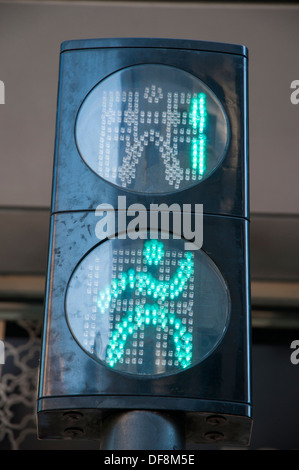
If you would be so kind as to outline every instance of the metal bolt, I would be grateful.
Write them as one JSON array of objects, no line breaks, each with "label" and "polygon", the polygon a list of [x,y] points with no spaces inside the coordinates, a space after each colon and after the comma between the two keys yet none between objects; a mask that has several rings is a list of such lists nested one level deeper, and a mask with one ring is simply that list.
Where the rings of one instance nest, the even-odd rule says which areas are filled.
[{"label": "metal bolt", "polygon": [[84,433],[83,429],[73,427],[75,428],[66,428],[64,431],[64,435],[67,437],[74,438],[82,436]]},{"label": "metal bolt", "polygon": [[63,413],[63,418],[70,421],[77,421],[83,417],[83,414],[79,412],[75,411],[71,411]]},{"label": "metal bolt", "polygon": [[208,416],[206,420],[208,424],[215,425],[224,425],[226,422],[226,418],[223,416],[217,415]]},{"label": "metal bolt", "polygon": [[224,439],[224,434],[220,432],[207,432],[204,436],[206,440],[212,441],[215,442]]}]

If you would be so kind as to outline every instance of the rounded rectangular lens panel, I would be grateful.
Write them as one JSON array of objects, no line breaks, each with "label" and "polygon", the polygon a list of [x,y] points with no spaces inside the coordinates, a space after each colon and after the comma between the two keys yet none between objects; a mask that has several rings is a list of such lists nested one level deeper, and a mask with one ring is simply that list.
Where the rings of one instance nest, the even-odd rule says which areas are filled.
[{"label": "rounded rectangular lens panel", "polygon": [[229,293],[225,282],[217,267],[204,251],[184,251],[184,240],[126,240],[112,239],[99,244],[84,257],[75,270],[69,282],[66,297],[66,314],[71,331],[82,348],[97,360],[116,371],[139,375],[166,375],[179,372],[200,362],[210,355],[224,335],[229,317],[230,307]]},{"label": "rounded rectangular lens panel", "polygon": [[207,178],[219,165],[223,159],[228,145],[228,120],[219,99],[200,79],[180,69],[169,66],[153,64],[144,64],[123,69],[114,73],[95,86],[85,99],[78,113],[75,131],[77,146],[84,161],[98,176],[119,187],[141,193],[167,193],[188,188]]}]

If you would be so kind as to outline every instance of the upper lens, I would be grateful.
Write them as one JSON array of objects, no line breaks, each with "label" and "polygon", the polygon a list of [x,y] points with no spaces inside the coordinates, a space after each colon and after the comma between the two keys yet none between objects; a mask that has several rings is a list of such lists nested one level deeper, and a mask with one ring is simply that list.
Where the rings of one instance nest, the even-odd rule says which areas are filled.
[{"label": "upper lens", "polygon": [[151,64],[144,64],[130,67],[117,71],[99,83],[86,97],[78,113],[75,132],[78,149],[84,161],[97,175],[121,188],[141,193],[159,194],[172,192],[188,188],[207,178],[219,165],[224,157],[228,142],[228,120],[219,99],[200,79],[180,69],[170,66]]}]

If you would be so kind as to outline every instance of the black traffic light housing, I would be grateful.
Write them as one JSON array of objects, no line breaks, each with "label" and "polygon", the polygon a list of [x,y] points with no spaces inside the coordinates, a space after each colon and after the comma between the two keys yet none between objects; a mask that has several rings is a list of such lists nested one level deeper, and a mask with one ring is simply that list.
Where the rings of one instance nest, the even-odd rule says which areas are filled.
[{"label": "black traffic light housing", "polygon": [[[72,435],[72,418],[76,424],[74,436],[89,439],[100,438],[102,420],[114,412],[124,410],[165,410],[178,413],[184,421],[189,442],[205,442],[212,431],[222,437],[222,443],[249,444],[251,429],[249,240],[247,98],[247,49],[242,46],[197,41],[158,39],[100,39],[64,42],[61,49],[49,256],[38,404],[39,438],[63,438]],[[160,237],[161,221],[157,225],[158,237],[150,238],[149,218],[143,218],[143,239],[123,232],[133,214],[126,210],[137,202],[146,214],[161,204],[185,206],[194,216],[196,207],[202,207],[203,242],[194,249],[185,250],[183,237]],[[184,221],[182,216],[175,228],[184,235]]]}]

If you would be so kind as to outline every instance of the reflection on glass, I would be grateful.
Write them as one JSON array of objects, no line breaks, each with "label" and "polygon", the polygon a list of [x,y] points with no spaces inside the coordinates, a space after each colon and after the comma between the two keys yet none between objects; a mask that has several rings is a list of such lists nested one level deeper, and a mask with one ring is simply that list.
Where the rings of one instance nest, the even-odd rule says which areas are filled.
[{"label": "reflection on glass", "polygon": [[164,65],[146,64],[127,68],[116,72],[101,82],[88,94],[79,111],[76,124],[76,140],[79,151],[86,164],[97,174],[106,180],[120,187],[138,192],[151,193],[165,193],[187,188],[207,178],[222,161],[228,142],[228,129],[227,118],[220,102],[212,91],[198,78],[180,69]]},{"label": "reflection on glass", "polygon": [[145,375],[168,374],[175,373],[190,367],[201,361],[211,353],[224,335],[228,320],[230,307],[229,294],[225,283],[218,269],[209,257],[201,250],[185,252],[183,240],[125,240],[113,239],[96,246],[80,263],[71,277],[66,296],[66,311],[69,324],[73,334],[84,350],[112,369],[127,373]]}]

